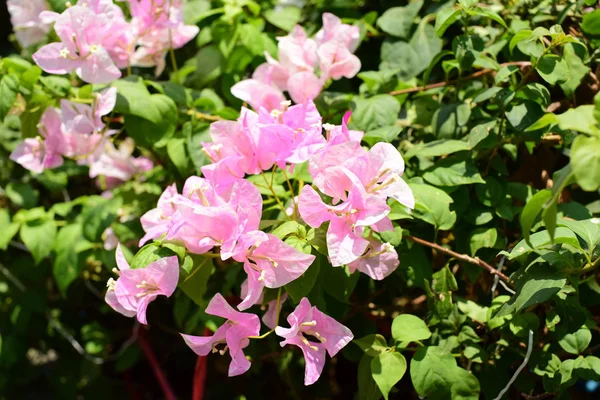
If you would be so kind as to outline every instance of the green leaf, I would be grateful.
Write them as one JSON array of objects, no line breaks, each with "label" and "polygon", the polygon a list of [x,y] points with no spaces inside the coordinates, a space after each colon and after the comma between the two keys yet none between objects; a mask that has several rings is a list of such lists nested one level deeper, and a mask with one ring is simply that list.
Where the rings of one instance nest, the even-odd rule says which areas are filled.
[{"label": "green leaf", "polygon": [[485,43],[479,36],[471,35],[461,35],[454,38],[452,45],[453,50],[461,68],[462,71],[470,70],[473,64],[479,56],[484,51]]},{"label": "green leaf", "polygon": [[520,222],[524,238],[529,244],[529,239],[532,228],[544,206],[552,197],[552,191],[548,189],[544,189],[532,196],[523,209],[520,216]]},{"label": "green leaf", "polygon": [[575,234],[569,229],[562,227],[556,229],[553,242],[547,230],[536,233],[530,236],[530,245],[525,240],[521,240],[513,249],[508,256],[509,260],[522,256],[536,250],[544,249],[551,245],[561,243],[569,245],[577,248],[581,248],[578,240]]},{"label": "green leaf", "polygon": [[530,126],[544,115],[544,111],[538,103],[526,99],[522,104],[518,105],[512,106],[507,110],[506,115],[507,119],[514,128],[520,131],[525,131]]},{"label": "green leaf", "polygon": [[[135,269],[144,268],[151,263],[163,258],[177,255],[181,260],[185,252],[185,247],[167,244],[162,246],[156,243],[149,243],[142,247],[136,254],[131,261],[130,266],[131,269]],[[188,275],[192,272],[193,263],[189,263],[187,264],[181,264],[181,267],[188,266],[189,268]]]},{"label": "green leaf", "polygon": [[184,176],[189,175],[191,168],[191,160],[187,152],[187,140],[184,138],[172,138],[167,141],[167,152],[170,159],[180,173],[180,174]]},{"label": "green leaf", "polygon": [[431,123],[434,129],[434,132],[437,138],[455,138],[463,136],[465,132],[467,124],[471,116],[471,108],[466,104],[450,104],[441,107],[435,112]]},{"label": "green leaf", "polygon": [[[563,47],[563,56],[569,68],[569,76],[567,80],[560,85],[566,96],[572,96],[583,80],[590,72],[590,68],[586,66],[583,60],[587,54],[587,49],[583,45],[572,43],[566,43]],[[581,49],[581,58],[577,53],[577,49]]]},{"label": "green leaf", "polygon": [[23,242],[32,254],[36,264],[39,264],[45,257],[49,255],[53,247],[57,232],[57,228],[53,219],[43,219],[41,220],[29,221],[21,226],[20,237]]},{"label": "green leaf", "polygon": [[299,21],[300,21],[302,12],[300,8],[291,6],[287,6],[272,10],[267,10],[264,14],[265,19],[272,24],[277,27],[285,31],[290,32]]},{"label": "green leaf", "polygon": [[471,146],[466,142],[461,140],[447,139],[442,139],[424,143],[419,143],[410,148],[404,155],[404,159],[407,160],[415,156],[424,157],[434,157],[451,154],[453,153],[471,149]]},{"label": "green leaf", "polygon": [[363,350],[368,356],[375,357],[384,352],[388,351],[389,347],[385,339],[382,335],[378,334],[372,334],[359,339],[352,341]]},{"label": "green leaf", "polygon": [[447,8],[443,8],[437,12],[436,19],[435,27],[435,31],[438,37],[442,37],[444,33],[451,25],[459,20],[463,11],[459,9]]},{"label": "green leaf", "polygon": [[563,336],[558,342],[561,347],[567,352],[575,355],[580,354],[588,347],[591,341],[592,337],[591,331],[587,328],[582,328],[577,331],[573,333],[568,333]]},{"label": "green leaf", "polygon": [[434,400],[451,399],[474,400],[479,399],[480,386],[479,382],[475,376],[467,371],[457,366],[456,359],[449,353],[443,351],[440,347],[432,346],[419,348],[411,360],[410,371],[411,378],[416,391],[421,396]]},{"label": "green leaf", "polygon": [[558,55],[552,54],[547,54],[540,59],[536,65],[536,69],[539,75],[547,82],[552,85],[564,82],[569,79],[569,67],[566,61]]},{"label": "green leaf", "polygon": [[405,342],[414,342],[427,339],[431,337],[431,332],[423,320],[416,316],[409,314],[402,314],[393,319],[392,325],[392,336],[396,341]]},{"label": "green leaf", "polygon": [[19,76],[15,74],[7,74],[2,77],[0,81],[0,120],[3,120],[11,109],[17,98],[19,87]]},{"label": "green leaf", "polygon": [[371,367],[372,375],[384,398],[387,400],[389,393],[396,383],[398,383],[405,373],[407,368],[406,360],[402,354],[395,352],[390,353],[386,352],[380,354],[371,361]]},{"label": "green leaf", "polygon": [[83,266],[82,265],[79,254],[74,249],[84,240],[82,232],[82,228],[81,224],[70,224],[61,228],[57,235],[54,250],[56,254],[53,266],[53,274],[61,294],[65,297],[67,296],[67,290],[70,285],[79,275]]},{"label": "green leaf", "polygon": [[538,264],[531,267],[523,274],[517,283],[516,292],[509,301],[502,306],[495,317],[499,317],[518,312],[528,307],[548,301],[566,285],[566,279],[564,275],[547,269],[547,266]]},{"label": "green leaf", "polygon": [[377,385],[372,376],[371,368],[373,357],[366,354],[364,354],[361,359],[359,363],[358,370],[358,398],[362,400],[376,400],[380,399],[382,395]]},{"label": "green leaf", "polygon": [[38,198],[39,194],[37,190],[35,190],[31,184],[25,183],[9,183],[6,187],[5,194],[14,205],[27,209],[34,207],[38,204]]},{"label": "green leaf", "polygon": [[410,186],[415,197],[415,207],[411,214],[415,217],[433,225],[440,230],[450,230],[456,221],[456,213],[450,210],[450,205],[453,201],[451,197],[441,190],[432,186],[424,184],[417,184],[411,183]]},{"label": "green leaf", "polygon": [[482,248],[493,248],[498,240],[498,231],[494,228],[486,228],[482,227],[474,230],[471,234],[469,240],[471,255],[475,255],[476,251]]},{"label": "green leaf", "polygon": [[586,34],[595,36],[600,35],[600,10],[596,10],[585,14],[583,20],[581,24],[581,28]]},{"label": "green leaf", "polygon": [[408,4],[406,7],[393,7],[385,11],[377,21],[377,25],[385,32],[391,35],[406,39],[410,33],[413,22],[419,11],[423,5],[423,1],[419,1]]},{"label": "green leaf", "polygon": [[461,157],[449,157],[437,162],[433,167],[423,173],[423,178],[428,182],[437,186],[447,186],[468,185],[476,183],[485,183],[471,158]]},{"label": "green leaf", "polygon": [[505,22],[500,15],[493,11],[486,8],[476,7],[474,8],[469,10],[466,12],[470,15],[474,15],[479,16],[486,17],[496,22],[505,28],[508,29],[508,27]]},{"label": "green leaf", "polygon": [[0,227],[3,227],[0,230],[0,250],[6,250],[10,242],[19,230],[20,224],[15,222],[11,222],[10,215],[7,209],[3,208],[0,208]]},{"label": "green leaf", "polygon": [[197,304],[201,306],[205,306],[205,302],[203,298],[205,292],[206,292],[208,280],[213,272],[214,268],[213,260],[208,257],[204,257],[200,255],[189,255],[185,257],[184,265],[187,262],[192,264],[191,268],[187,271],[182,265],[182,273],[180,276],[180,281],[178,287],[183,290],[184,293]]},{"label": "green leaf", "polygon": [[115,221],[117,211],[121,204],[120,198],[112,199],[105,199],[98,196],[92,199],[90,199],[82,211],[82,216],[83,234],[86,239],[92,242],[100,242],[102,234],[106,228],[107,228]]},{"label": "green leaf", "polygon": [[298,303],[302,298],[307,296],[315,284],[319,273],[322,261],[322,256],[318,256],[315,260],[303,275],[285,286],[286,292],[290,295],[294,302]]},{"label": "green leaf", "polygon": [[575,233],[585,241],[587,245],[590,252],[600,243],[600,221],[596,218],[580,221],[564,218],[558,221],[558,226],[564,226],[568,228]]},{"label": "green leaf", "polygon": [[158,122],[150,121],[148,118],[134,115],[127,115],[125,118],[125,127],[129,135],[140,145],[150,148],[161,141],[169,139],[174,133],[176,129],[178,120],[178,113],[177,106],[173,100],[166,95],[158,94],[154,94],[150,96],[151,113],[158,118]]},{"label": "green leaf", "polygon": [[365,131],[368,135],[370,131],[395,124],[400,110],[400,105],[394,97],[386,94],[381,94],[368,98],[363,98],[357,97],[353,99],[354,107],[351,124],[353,128]]},{"label": "green leaf", "polygon": [[600,186],[600,137],[587,137],[583,135],[578,135],[573,142],[571,149],[570,158],[571,166],[577,182],[584,191],[596,191]]},{"label": "green leaf", "polygon": [[571,130],[584,133],[591,135],[599,135],[596,118],[594,116],[594,105],[585,105],[574,108],[572,108],[561,114],[554,116],[556,117],[556,121],[561,129],[566,130]]}]

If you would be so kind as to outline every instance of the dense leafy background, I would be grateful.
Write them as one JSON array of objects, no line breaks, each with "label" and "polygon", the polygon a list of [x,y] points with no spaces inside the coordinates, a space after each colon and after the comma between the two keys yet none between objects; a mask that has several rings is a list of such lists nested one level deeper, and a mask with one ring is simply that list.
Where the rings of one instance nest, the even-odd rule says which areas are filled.
[{"label": "dense leafy background", "polygon": [[[326,369],[318,383],[308,389],[302,385],[303,364],[298,352],[280,348],[274,337],[248,348],[254,367],[244,376],[226,379],[226,359],[210,357],[205,398],[233,399],[292,398],[372,399],[385,398],[495,399],[525,358],[529,360],[504,398],[583,398],[600,376],[598,313],[600,294],[596,267],[600,266],[600,105],[598,71],[600,48],[600,13],[594,0],[562,1],[400,1],[380,2],[347,0],[302,2],[302,7],[244,0],[191,0],[186,4],[185,21],[202,27],[196,42],[176,52],[178,69],[171,68],[156,80],[147,69],[114,83],[120,93],[112,124],[138,143],[138,153],[152,157],[159,165],[143,177],[116,188],[111,199],[100,197],[101,190],[87,176],[87,169],[72,163],[34,177],[7,159],[20,139],[33,136],[43,108],[64,97],[90,98],[92,88],[63,77],[47,77],[27,60],[30,53],[3,58],[0,64],[0,261],[0,398],[161,398],[162,393],[140,344],[149,343],[179,398],[191,398],[196,357],[177,336],[177,331],[201,333],[216,323],[202,311],[213,293],[235,294],[242,279],[238,268],[200,257],[185,259],[190,278],[174,298],[157,300],[149,309],[150,330],[140,329],[132,321],[113,313],[101,298],[114,261],[114,251],[103,250],[103,231],[111,226],[121,242],[134,247],[142,233],[138,217],[153,206],[167,183],[181,183],[207,162],[199,144],[208,139],[208,125],[216,119],[236,119],[241,102],[231,96],[229,88],[264,61],[263,52],[276,53],[276,38],[300,23],[313,33],[319,28],[321,12],[329,11],[361,27],[363,41],[357,52],[364,66],[357,79],[336,81],[316,100],[325,122],[339,123],[346,109],[353,109],[352,127],[366,131],[365,145],[385,141],[397,145],[407,162],[406,177],[418,202],[412,213],[393,203],[394,232],[383,237],[398,247],[401,267],[383,282],[329,267],[322,256],[297,285],[286,288],[295,301],[307,294],[319,307],[351,328],[356,339]],[[277,231],[288,243],[319,249],[320,233],[289,225]],[[180,250],[149,245],[135,256],[133,264]],[[509,281],[502,286],[487,269],[501,268]],[[83,343],[85,358],[73,349],[68,337]],[[285,198],[284,177],[277,175],[275,189]],[[307,175],[299,168],[293,178],[306,181]],[[276,221],[279,215],[275,205],[267,215]],[[51,0],[54,9],[65,8],[62,0]]]}]

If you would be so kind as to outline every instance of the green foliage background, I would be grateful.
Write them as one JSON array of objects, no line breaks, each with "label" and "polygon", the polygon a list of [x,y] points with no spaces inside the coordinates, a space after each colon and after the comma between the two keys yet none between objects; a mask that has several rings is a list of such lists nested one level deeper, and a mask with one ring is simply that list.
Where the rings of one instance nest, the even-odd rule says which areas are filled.
[{"label": "green foliage background", "polygon": [[[241,102],[230,95],[231,86],[250,74],[268,52],[276,56],[276,38],[300,23],[312,34],[319,29],[321,12],[331,12],[361,27],[362,42],[357,53],[364,66],[356,79],[333,82],[316,101],[325,122],[339,123],[346,110],[353,109],[351,128],[365,130],[365,145],[383,141],[397,145],[407,164],[405,177],[418,200],[413,212],[391,202],[395,231],[382,237],[396,246],[402,263],[396,272],[381,283],[331,266],[321,256],[299,283],[286,288],[295,302],[306,295],[324,311],[350,327],[357,339],[326,365],[322,378],[311,388],[302,385],[303,366],[300,352],[280,348],[275,337],[250,346],[253,368],[243,377],[227,379],[225,358],[209,357],[206,398],[385,399],[483,399],[508,398],[582,398],[581,382],[600,379],[598,312],[600,297],[597,269],[600,264],[600,106],[598,71],[600,50],[600,10],[594,0],[436,1],[305,1],[302,8],[248,0],[189,0],[185,7],[185,21],[202,27],[196,42],[177,52],[177,64],[156,80],[147,69],[114,83],[120,93],[112,124],[137,142],[137,153],[152,156],[159,165],[143,177],[114,189],[111,200],[100,196],[100,190],[87,177],[87,169],[72,163],[34,177],[7,159],[21,138],[34,137],[42,110],[62,98],[90,98],[93,88],[66,77],[46,76],[28,61],[32,49],[1,59],[0,70],[0,351],[0,399],[36,398],[161,398],[161,391],[136,339],[141,334],[149,341],[178,396],[190,399],[196,358],[176,335],[178,331],[199,334],[218,323],[202,311],[214,293],[236,294],[243,277],[239,267],[183,254],[178,246],[150,244],[133,256],[132,265],[173,253],[180,255],[186,278],[175,298],[158,300],[149,308],[150,331],[141,331],[133,322],[114,313],[102,301],[104,286],[114,265],[114,253],[103,249],[103,231],[111,226],[121,242],[135,246],[142,232],[138,217],[151,208],[168,183],[181,183],[208,161],[200,149],[212,120],[237,118]],[[276,234],[298,247],[321,253],[324,233],[296,224],[279,224],[276,206],[267,209]],[[275,191],[282,198],[289,197],[282,175],[274,174]],[[308,182],[311,176],[298,167],[292,179]],[[84,357],[73,349],[71,339],[83,344]],[[525,360],[526,364],[511,385],[510,379]],[[66,2],[53,0],[52,5],[59,12]]]}]

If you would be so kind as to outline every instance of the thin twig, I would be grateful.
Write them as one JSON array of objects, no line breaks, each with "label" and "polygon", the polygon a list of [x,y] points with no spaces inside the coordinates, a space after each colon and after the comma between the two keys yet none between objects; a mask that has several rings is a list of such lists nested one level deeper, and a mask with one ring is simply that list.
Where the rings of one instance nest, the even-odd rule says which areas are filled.
[{"label": "thin twig", "polygon": [[[494,279],[492,287],[491,286],[492,299],[494,298],[495,292],[496,289],[499,281],[499,277],[498,275],[494,275]],[[496,269],[497,271],[501,271],[502,268],[506,259],[506,256],[503,255],[501,258],[500,262],[498,264]]]},{"label": "thin twig", "polygon": [[[436,83],[423,86],[416,87],[398,90],[393,91],[388,94],[392,95],[399,95],[404,94],[424,91],[456,84],[456,83],[464,81],[472,80],[477,78],[498,71],[490,68],[485,68],[470,75],[462,78],[441,82]],[[501,64],[500,63],[500,67],[512,65],[519,66],[523,67],[531,65],[531,62],[525,61],[519,61],[517,62],[509,62]]]},{"label": "thin twig", "polygon": [[433,248],[446,254],[478,266],[488,271],[489,273],[497,276],[505,282],[510,282],[509,277],[497,270],[493,267],[484,261],[478,258],[474,258],[465,254],[461,254],[445,248],[439,245],[413,236],[408,235],[403,237],[404,238],[429,247]]},{"label": "thin twig", "polygon": [[225,119],[221,117],[220,116],[207,114],[193,110],[189,110],[188,109],[187,114],[196,118],[197,119],[201,119],[209,121],[221,121]]},{"label": "thin twig", "polygon": [[494,400],[500,400],[509,389],[514,382],[517,378],[521,371],[525,368],[529,361],[533,348],[533,332],[530,328],[529,332],[528,343],[527,351],[523,362],[517,369],[511,378],[506,386],[505,386]]}]

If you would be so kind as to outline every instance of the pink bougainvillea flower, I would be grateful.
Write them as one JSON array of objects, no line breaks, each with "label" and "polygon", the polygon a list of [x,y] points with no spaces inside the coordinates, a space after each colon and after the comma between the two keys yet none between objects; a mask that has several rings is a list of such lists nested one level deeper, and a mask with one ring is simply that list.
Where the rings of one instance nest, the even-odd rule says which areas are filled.
[{"label": "pink bougainvillea flower", "polygon": [[[288,298],[288,294],[284,292],[281,296],[279,300],[279,307],[277,304],[277,299],[272,300],[266,304],[266,311],[262,318],[264,324],[271,329],[275,329],[279,316],[282,306]],[[248,278],[241,284],[241,291],[240,295],[242,299],[248,296]],[[262,304],[264,301],[264,292],[257,300],[255,304]],[[265,304],[262,307],[263,311],[265,308]]]},{"label": "pink bougainvillea flower", "polygon": [[[257,315],[246,313],[242,313],[235,310],[229,305],[222,295],[217,293],[212,299],[206,309],[206,314],[215,315],[226,319],[227,321],[217,329],[213,336],[196,336],[181,334],[186,343],[197,355],[205,356],[212,352],[218,352],[222,355],[229,351],[231,358],[228,374],[230,377],[240,375],[248,371],[251,365],[250,361],[244,356],[243,349],[249,345],[249,338],[258,335],[260,331],[260,321]],[[225,344],[224,348],[220,350],[216,347],[221,344]]]},{"label": "pink bougainvillea flower", "polygon": [[32,172],[36,174],[40,174],[46,169],[55,168],[63,164],[63,158],[58,154],[52,152],[41,138],[37,137],[38,138],[27,138],[21,143],[17,147],[10,155],[10,159]]},{"label": "pink bougainvillea flower", "polygon": [[21,46],[26,47],[42,42],[46,37],[50,30],[50,23],[40,20],[40,14],[49,9],[46,0],[8,0],[7,4],[11,19],[11,23],[17,39]]},{"label": "pink bougainvillea flower", "polygon": [[151,263],[144,268],[130,269],[119,244],[116,251],[116,258],[119,276],[117,280],[109,279],[107,285],[108,289],[105,298],[106,302],[117,312],[129,317],[136,315],[139,322],[147,325],[146,312],[148,305],[160,295],[170,297],[177,287],[179,276],[179,266],[177,256],[163,258]]},{"label": "pink bougainvillea flower", "polygon": [[25,139],[11,154],[10,159],[18,163],[27,169],[37,174],[41,173],[46,169],[51,169],[62,165],[63,161],[62,155],[66,153],[66,144],[64,139],[59,110],[52,107],[48,107],[42,116],[38,128],[42,137]]},{"label": "pink bougainvillea flower", "polygon": [[141,247],[150,240],[158,238],[167,233],[171,218],[176,210],[172,202],[173,198],[178,195],[176,185],[174,184],[167,187],[158,200],[157,208],[151,210],[145,213],[140,219],[141,224],[143,229],[146,233],[139,242],[139,247]]},{"label": "pink bougainvillea flower", "polygon": [[399,262],[397,253],[393,246],[388,243],[381,243],[374,240],[369,240],[370,244],[365,253],[358,259],[348,264],[348,267],[351,273],[358,270],[376,280],[382,280],[391,274],[398,267]]},{"label": "pink bougainvillea flower", "polygon": [[325,80],[331,78],[335,80],[339,79],[343,77],[350,78],[354,77],[361,70],[361,63],[357,56],[351,53],[345,45],[338,41],[329,41],[319,47],[318,51],[322,74],[321,80]]},{"label": "pink bougainvillea flower", "polygon": [[133,30],[138,38],[137,44],[138,48],[133,55],[131,61],[131,65],[142,67],[156,67],[155,74],[160,75],[166,66],[165,57],[170,48],[177,49],[182,47],[195,37],[200,29],[194,25],[185,25],[183,21],[182,6],[181,1],[175,0],[129,0]]},{"label": "pink bougainvillea flower", "polygon": [[[170,201],[175,212],[169,215],[168,230],[166,240],[181,240],[190,252],[197,254],[205,253],[215,246],[221,246],[221,257],[225,259],[230,258],[240,235],[244,233],[258,228],[262,211],[262,198],[257,188],[248,181],[240,180],[235,182],[226,190],[214,186],[212,182],[203,178],[191,177],[186,182],[182,196],[173,196]],[[160,224],[151,236],[161,235],[166,225]]]},{"label": "pink bougainvillea flower", "polygon": [[283,68],[289,71],[290,75],[302,71],[312,71],[317,67],[318,63],[317,44],[313,39],[308,38],[304,29],[297,24],[287,36],[277,38],[279,42],[278,47],[279,62]]},{"label": "pink bougainvillea flower", "polygon": [[287,89],[292,100],[298,104],[305,103],[316,98],[322,90],[324,81],[323,77],[319,78],[311,71],[303,71],[294,74],[289,77],[287,84]]},{"label": "pink bougainvillea flower", "polygon": [[249,80],[244,80],[231,87],[231,92],[234,96],[247,103],[255,110],[258,110],[263,107],[269,111],[281,108],[281,103],[285,101],[286,99],[282,92],[273,86],[266,84],[255,79],[247,79]]},{"label": "pink bougainvillea flower", "polygon": [[244,310],[257,303],[265,287],[272,288],[279,288],[298,278],[307,270],[314,260],[315,256],[303,253],[285,243],[277,237],[260,231],[247,232],[238,242],[238,249],[232,257],[237,261],[244,263],[244,271],[248,274],[247,293],[242,302],[238,305],[238,309]]},{"label": "pink bougainvillea flower", "polygon": [[91,105],[71,102],[67,100],[61,100],[61,119],[64,125],[65,131],[70,133],[85,134],[90,134],[104,129],[105,125],[102,120],[102,117],[109,114],[115,107],[117,95],[117,88],[109,88],[95,94]]},{"label": "pink bougainvillea flower", "polygon": [[69,8],[56,18],[55,30],[61,42],[48,44],[40,49],[32,56],[34,60],[44,71],[54,74],[65,74],[74,70],[83,81],[91,83],[109,83],[119,78],[121,74],[102,42],[110,35],[112,22],[106,14],[96,14],[90,7],[74,6]]},{"label": "pink bougainvillea flower", "polygon": [[91,179],[98,176],[104,176],[107,188],[112,188],[130,179],[135,175],[152,169],[153,163],[150,159],[143,157],[136,158],[132,156],[133,151],[135,147],[133,141],[129,137],[120,144],[118,150],[110,141],[105,141],[103,147],[99,149],[100,155],[90,163],[90,170],[89,175]]},{"label": "pink bougainvillea flower", "polygon": [[323,28],[315,35],[316,43],[320,46],[331,41],[337,41],[344,44],[349,51],[353,53],[358,46],[360,38],[360,30],[358,26],[348,25],[341,22],[340,18],[330,13],[323,13],[322,17],[323,23]]},{"label": "pink bougainvillea flower", "polygon": [[[387,215],[390,209],[385,200],[379,197],[370,195],[359,185],[354,185],[347,198],[343,203],[335,206],[329,206],[324,203],[318,193],[311,187],[306,184],[299,197],[299,213],[309,226],[316,228],[326,221],[331,221],[327,233],[327,243],[331,262],[333,266],[340,266],[356,260],[365,252],[369,243],[363,236],[364,227],[368,226],[375,231],[386,230],[390,228],[391,224]],[[340,179],[350,179],[356,183],[357,179],[352,173],[339,166],[336,170],[344,172],[335,175]]]},{"label": "pink bougainvillea flower", "polygon": [[286,168],[287,163],[295,164],[305,162],[325,145],[326,141],[322,134],[321,117],[312,100],[304,104],[300,104],[290,107],[287,101],[282,106],[282,110],[273,110],[269,112],[262,107],[258,113],[243,108],[238,121],[219,121],[211,125],[212,143],[204,143],[204,151],[213,163],[202,168],[204,175],[216,186],[226,188],[246,174],[258,174],[264,170],[270,170],[275,163],[281,168]]},{"label": "pink bougainvillea flower", "polygon": [[312,306],[307,298],[303,298],[293,313],[288,316],[287,320],[291,328],[275,327],[275,333],[285,339],[279,344],[283,347],[289,344],[300,347],[304,355],[306,363],[304,384],[310,385],[316,382],[321,375],[325,362],[326,353],[333,357],[353,339],[353,334],[348,328],[320,311],[316,307]]},{"label": "pink bougainvillea flower", "polygon": [[401,155],[395,147],[389,143],[380,142],[376,144],[371,148],[363,159],[356,158],[349,160],[344,165],[358,177],[364,186],[367,192],[384,198],[391,197],[407,207],[414,208],[414,197],[411,189],[401,177],[404,171],[404,162]]}]

